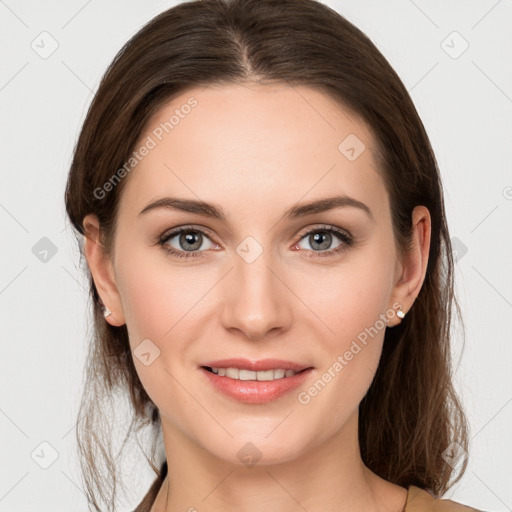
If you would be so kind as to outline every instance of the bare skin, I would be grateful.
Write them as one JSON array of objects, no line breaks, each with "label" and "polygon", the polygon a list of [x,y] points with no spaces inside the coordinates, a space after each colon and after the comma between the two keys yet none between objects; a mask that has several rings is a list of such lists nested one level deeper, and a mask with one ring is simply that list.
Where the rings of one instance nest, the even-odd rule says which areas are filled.
[{"label": "bare skin", "polygon": [[[427,267],[431,222],[428,210],[420,205],[413,211],[414,247],[401,261],[394,244],[388,196],[373,154],[374,138],[365,123],[322,93],[306,87],[248,85],[225,85],[189,90],[161,108],[150,121],[137,147],[193,95],[199,103],[146,155],[129,176],[121,197],[113,255],[106,255],[98,241],[99,225],[95,215],[85,217],[85,254],[102,301],[113,313],[105,320],[116,326],[127,324],[132,351],[146,338],[161,352],[149,366],[133,357],[142,384],[160,411],[169,471],[151,512],[197,511],[337,511],[400,512],[404,508],[407,489],[387,482],[369,470],[361,460],[357,432],[359,404],[369,388],[379,363],[385,331],[382,327],[307,405],[298,401],[298,392],[308,390],[349,348],[358,335],[397,305],[407,314],[421,288]],[[277,358],[303,363],[315,369],[304,385],[267,404],[246,404],[217,392],[207,381],[199,365],[207,361],[231,357],[254,359]],[[343,194],[359,200],[370,209],[372,217],[360,208],[347,206],[296,218],[281,219],[285,211],[295,205]],[[139,214],[150,202],[166,196],[210,202],[225,211],[226,222],[197,213],[160,208]],[[187,227],[204,232],[193,250],[178,232],[160,246],[155,241],[171,228]],[[367,148],[352,162],[337,146],[350,134],[354,134]],[[350,233],[355,242],[350,247],[335,233],[319,248],[313,236],[327,226]],[[251,235],[263,252],[250,264],[236,250]],[[252,466],[245,465],[236,453],[249,442],[258,448],[261,458]],[[193,256],[183,259],[167,253],[166,247]],[[386,320],[388,329],[402,321],[395,314]]]}]

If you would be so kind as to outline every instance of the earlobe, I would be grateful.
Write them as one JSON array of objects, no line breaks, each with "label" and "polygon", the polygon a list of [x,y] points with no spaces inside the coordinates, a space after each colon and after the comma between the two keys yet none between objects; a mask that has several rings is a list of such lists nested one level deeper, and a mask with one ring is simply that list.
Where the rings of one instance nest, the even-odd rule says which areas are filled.
[{"label": "earlobe", "polygon": [[122,326],[125,322],[120,297],[116,284],[111,260],[101,242],[101,233],[99,220],[95,214],[88,214],[83,221],[84,232],[83,247],[85,257],[95,285],[104,307],[104,315],[107,322],[114,326]]},{"label": "earlobe", "polygon": [[[392,296],[392,301],[399,303],[404,314],[409,311],[420,291],[425,279],[430,247],[431,231],[431,219],[429,211],[425,206],[416,206],[413,211],[412,216],[412,246],[411,250],[405,253],[403,261],[401,265],[397,265],[401,270],[395,285]],[[401,317],[398,318],[397,324],[401,322]]]}]

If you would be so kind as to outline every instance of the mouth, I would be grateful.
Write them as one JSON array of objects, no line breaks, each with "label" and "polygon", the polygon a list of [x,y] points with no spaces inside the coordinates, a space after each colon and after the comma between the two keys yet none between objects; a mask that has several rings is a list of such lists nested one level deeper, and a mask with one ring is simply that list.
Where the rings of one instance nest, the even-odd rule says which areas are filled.
[{"label": "mouth", "polygon": [[216,367],[202,366],[202,368],[209,372],[222,377],[226,377],[234,380],[249,381],[270,381],[293,377],[310,369],[312,367],[305,368],[302,370],[298,371],[291,369],[278,368],[261,371],[256,371],[238,368],[236,367]]},{"label": "mouth", "polygon": [[204,383],[222,396],[247,404],[263,404],[275,401],[285,396],[298,387],[304,384],[315,372],[314,367],[302,365],[288,361],[274,360],[253,361],[237,359],[226,360],[213,362],[197,367],[204,379]]}]

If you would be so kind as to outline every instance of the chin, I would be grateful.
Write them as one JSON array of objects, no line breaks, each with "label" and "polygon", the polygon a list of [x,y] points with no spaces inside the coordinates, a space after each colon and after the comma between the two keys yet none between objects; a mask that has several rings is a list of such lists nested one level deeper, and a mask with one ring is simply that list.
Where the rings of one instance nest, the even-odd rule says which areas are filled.
[{"label": "chin", "polygon": [[248,467],[283,464],[294,460],[302,454],[307,448],[308,443],[304,440],[300,443],[298,439],[290,439],[289,426],[280,433],[274,432],[268,435],[271,429],[262,434],[248,434],[246,429],[243,434],[237,437],[236,433],[230,430],[234,437],[229,439],[228,442],[211,444],[212,437],[202,446],[207,449],[214,455],[230,464]]}]

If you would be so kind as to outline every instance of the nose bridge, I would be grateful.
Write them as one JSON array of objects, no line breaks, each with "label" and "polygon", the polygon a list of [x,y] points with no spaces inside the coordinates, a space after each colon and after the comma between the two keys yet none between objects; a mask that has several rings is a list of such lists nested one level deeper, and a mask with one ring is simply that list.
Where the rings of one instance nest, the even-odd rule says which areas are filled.
[{"label": "nose bridge", "polygon": [[244,332],[248,338],[253,339],[264,337],[266,333],[272,329],[285,327],[291,317],[290,304],[283,289],[284,285],[276,275],[276,270],[279,266],[272,256],[273,251],[259,243],[254,237],[248,236],[237,246],[233,261],[234,267],[230,279],[227,284],[225,309],[222,316],[224,325],[227,329],[236,328]]}]

